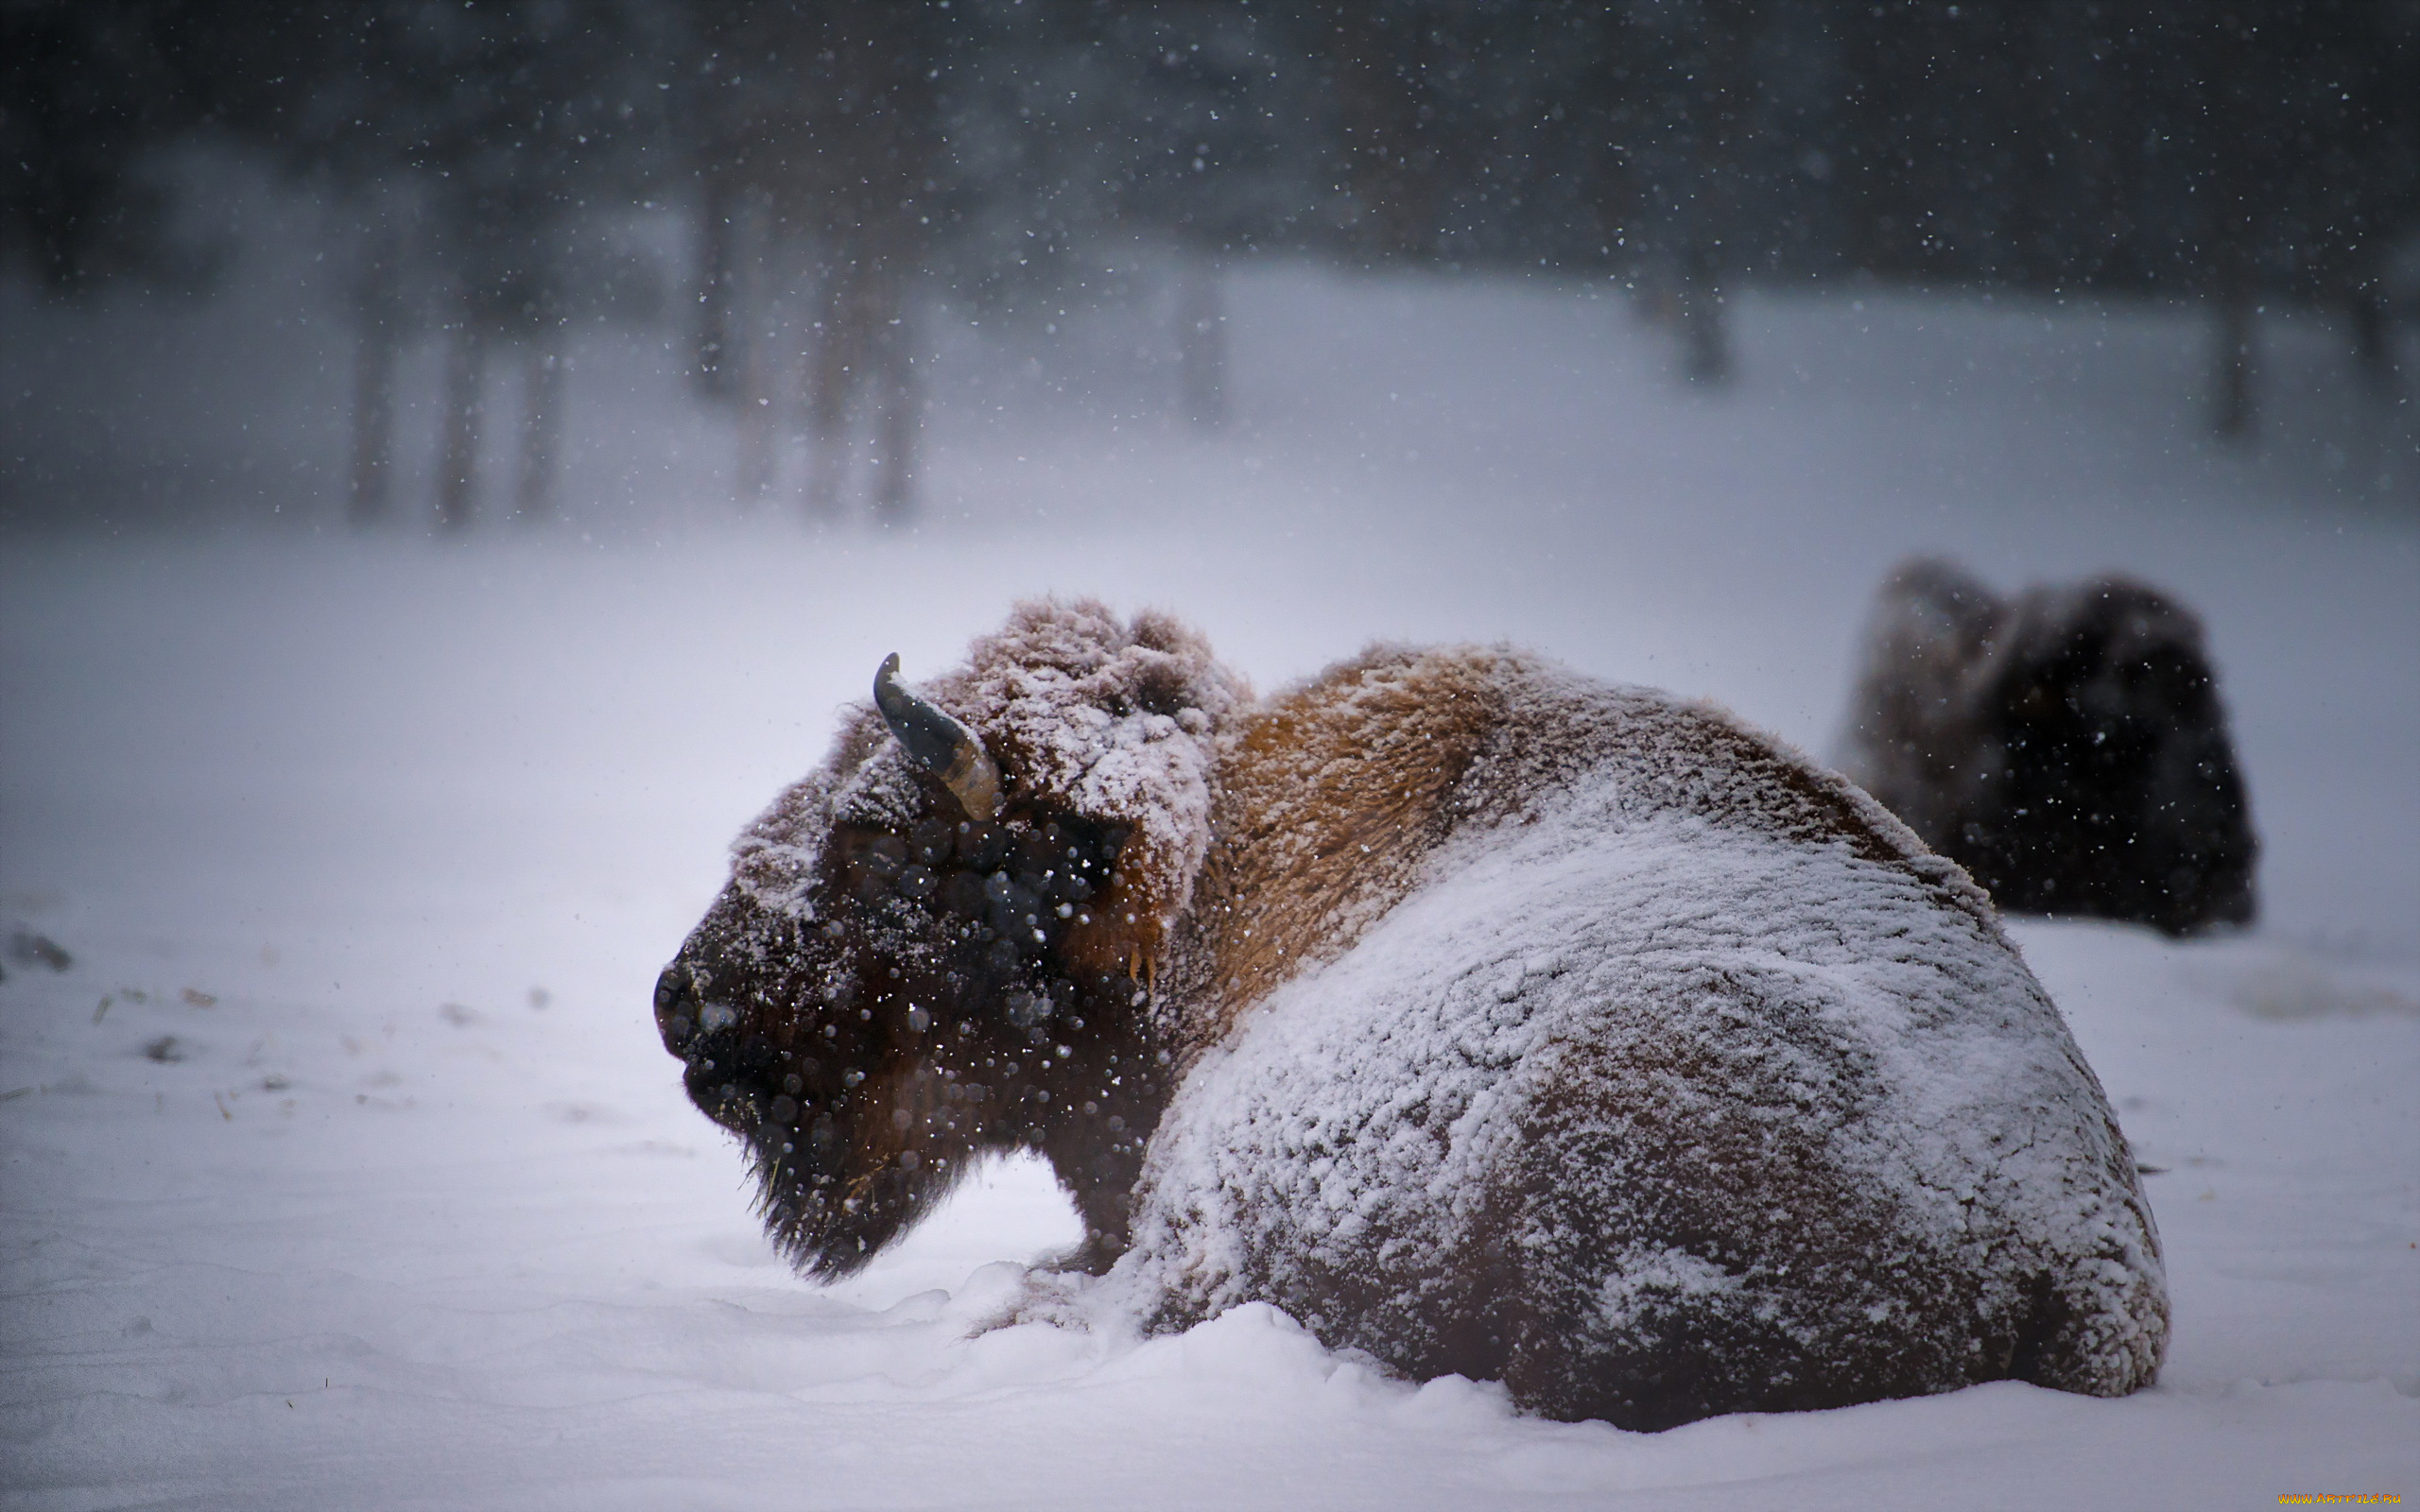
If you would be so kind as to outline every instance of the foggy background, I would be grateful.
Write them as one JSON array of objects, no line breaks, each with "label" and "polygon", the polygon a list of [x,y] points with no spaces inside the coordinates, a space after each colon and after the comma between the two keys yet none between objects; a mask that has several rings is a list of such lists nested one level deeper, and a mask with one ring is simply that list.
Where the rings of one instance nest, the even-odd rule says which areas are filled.
[{"label": "foggy background", "polygon": [[[1231,324],[1236,284],[1279,267],[1617,301],[1605,341],[1653,345],[1676,379],[1748,398],[1777,376],[1742,345],[1742,299],[1886,289],[2177,317],[2199,350],[2167,380],[2198,412],[2192,446],[2293,447],[2305,418],[2278,410],[2287,327],[2325,333],[2327,409],[2396,411],[2420,285],[2420,8],[2408,1],[1991,5],[1665,0],[1616,5],[1095,3],[989,0],[875,7],[683,3],[11,4],[0,10],[0,207],[7,525],[264,524],[466,529],[510,519],[667,531],[761,507],[804,519],[946,517],[958,499],[932,480],[973,419],[1014,408],[1028,430],[1112,418],[1249,434],[1267,410]],[[2408,447],[2354,456],[2328,436],[2326,492],[2412,498]]]},{"label": "foggy background", "polygon": [[[0,1506],[990,1506],[2222,1505],[2420,1485],[2420,5],[2412,1],[1157,3],[0,3]],[[978,1325],[1074,1221],[1042,1167],[1003,1162],[858,1278],[807,1287],[764,1244],[735,1152],[685,1101],[649,1018],[650,985],[723,881],[729,837],[819,756],[888,651],[919,681],[1042,592],[1173,610],[1266,694],[1380,639],[1519,644],[1584,672],[1716,700],[1823,759],[1835,752],[1874,589],[1910,554],[1948,555],[2000,590],[2118,570],[2168,589],[2203,618],[2261,844],[2256,926],[2183,943],[2114,923],[2014,920],[2011,933],[2077,1034],[2148,1173],[2176,1312],[2161,1384],[2113,1402],[2016,1385],[1642,1435],[1515,1418],[1493,1384],[1387,1382],[1259,1307],[1164,1340]]]}]

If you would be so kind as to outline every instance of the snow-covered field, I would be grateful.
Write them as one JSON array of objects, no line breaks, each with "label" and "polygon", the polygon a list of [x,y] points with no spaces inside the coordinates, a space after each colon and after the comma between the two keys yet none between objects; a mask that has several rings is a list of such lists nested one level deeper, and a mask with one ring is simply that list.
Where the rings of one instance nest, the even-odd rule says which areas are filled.
[{"label": "snow-covered field", "polygon": [[[21,534],[0,541],[0,917],[73,953],[66,971],[9,956],[0,1002],[0,1504],[12,1507],[2270,1506],[2287,1492],[2420,1492],[2420,464],[2409,418],[2355,393],[2328,332],[2272,319],[2266,443],[2239,455],[2201,438],[2200,328],[2184,314],[1874,296],[1743,301],[1740,386],[1712,397],[1669,385],[1667,352],[1616,301],[1549,287],[1278,271],[1237,282],[1232,431],[1200,438],[1159,419],[1141,372],[1098,368],[1085,393],[947,335],[924,523],[894,534],[736,513],[663,457],[711,455],[717,434],[619,337],[581,353],[580,461],[564,521],[449,542],[336,532],[325,501],[210,532]],[[2207,617],[2264,840],[2265,922],[2246,936],[2180,946],[2119,926],[2021,924],[2017,936],[2100,1074],[2142,1158],[2169,1251],[2176,1342],[2158,1387],[2112,1402],[2010,1384],[1821,1414],[1715,1419],[1654,1436],[1517,1418],[1489,1383],[1386,1381],[1258,1306],[1155,1341],[1029,1325],[967,1336],[1028,1261],[1074,1233],[1037,1166],[997,1166],[862,1277],[823,1289],[792,1279],[754,1231],[735,1154],[685,1103],[647,1012],[651,978],[713,895],[729,835],[813,759],[886,650],[937,669],[1017,596],[1049,589],[1176,610],[1267,689],[1379,638],[1512,640],[1592,672],[1709,696],[1812,749],[1829,746],[1866,597],[1890,562],[1915,549],[1954,551],[1997,583],[2122,566],[2179,591]],[[325,380],[282,412],[298,454],[329,455]],[[12,391],[44,381],[29,344],[0,360]]]}]

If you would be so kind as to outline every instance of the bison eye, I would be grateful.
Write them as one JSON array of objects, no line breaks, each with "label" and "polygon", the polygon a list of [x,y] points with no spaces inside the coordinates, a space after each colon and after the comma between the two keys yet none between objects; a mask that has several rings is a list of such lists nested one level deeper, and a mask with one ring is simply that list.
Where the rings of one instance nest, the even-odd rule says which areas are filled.
[{"label": "bison eye", "polygon": [[705,1032],[712,1033],[731,1027],[738,1021],[737,1010],[727,1004],[709,1002],[700,1005],[698,1014],[699,1026]]}]

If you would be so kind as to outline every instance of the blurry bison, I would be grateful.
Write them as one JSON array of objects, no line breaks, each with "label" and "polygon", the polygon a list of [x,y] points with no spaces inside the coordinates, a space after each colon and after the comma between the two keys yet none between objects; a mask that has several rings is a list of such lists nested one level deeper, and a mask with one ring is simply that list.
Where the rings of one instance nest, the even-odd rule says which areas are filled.
[{"label": "blurry bison", "polygon": [[2036,587],[2005,601],[1950,563],[1920,559],[1900,567],[1882,587],[1871,622],[1843,768],[1934,849],[1961,863],[2005,910],[2135,920],[2177,936],[2254,919],[2256,841],[2199,622],[2174,600],[2141,583],[2110,576],[2063,587]]},{"label": "blurry bison", "polygon": [[1088,1231],[1069,1263],[1150,1328],[1178,1329],[1251,1299],[1284,1306],[1331,1346],[1358,1348],[1406,1374],[1500,1378],[1528,1409],[1651,1429],[1728,1411],[1823,1407],[2010,1378],[2111,1395],[2152,1379],[2168,1332],[2159,1246],[2134,1164],[2092,1073],[1977,888],[1857,789],[1717,711],[1581,678],[1506,649],[1375,649],[1271,700],[1256,702],[1193,633],[1156,614],[1122,624],[1097,604],[1026,603],[957,670],[910,693],[888,661],[827,761],[742,833],[729,885],[657,984],[656,1022],[698,1107],[747,1143],[772,1239],[810,1276],[846,1275],[904,1231],[986,1154],[1031,1149],[1050,1160]]}]

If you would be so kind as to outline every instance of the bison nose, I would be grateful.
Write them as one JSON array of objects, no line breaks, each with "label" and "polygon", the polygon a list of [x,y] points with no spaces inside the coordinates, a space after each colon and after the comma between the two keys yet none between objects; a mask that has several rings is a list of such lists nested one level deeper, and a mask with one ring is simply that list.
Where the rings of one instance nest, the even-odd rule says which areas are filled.
[{"label": "bison nose", "polygon": [[727,1040],[739,1022],[740,1012],[727,1002],[704,1000],[700,974],[684,962],[677,961],[661,972],[655,990],[654,1005],[659,1032],[668,1052],[686,1060],[715,1054],[713,1040]]},{"label": "bison nose", "polygon": [[697,1037],[700,1004],[693,973],[685,964],[677,961],[661,971],[654,990],[654,1012],[661,1038],[668,1053],[682,1057]]}]

